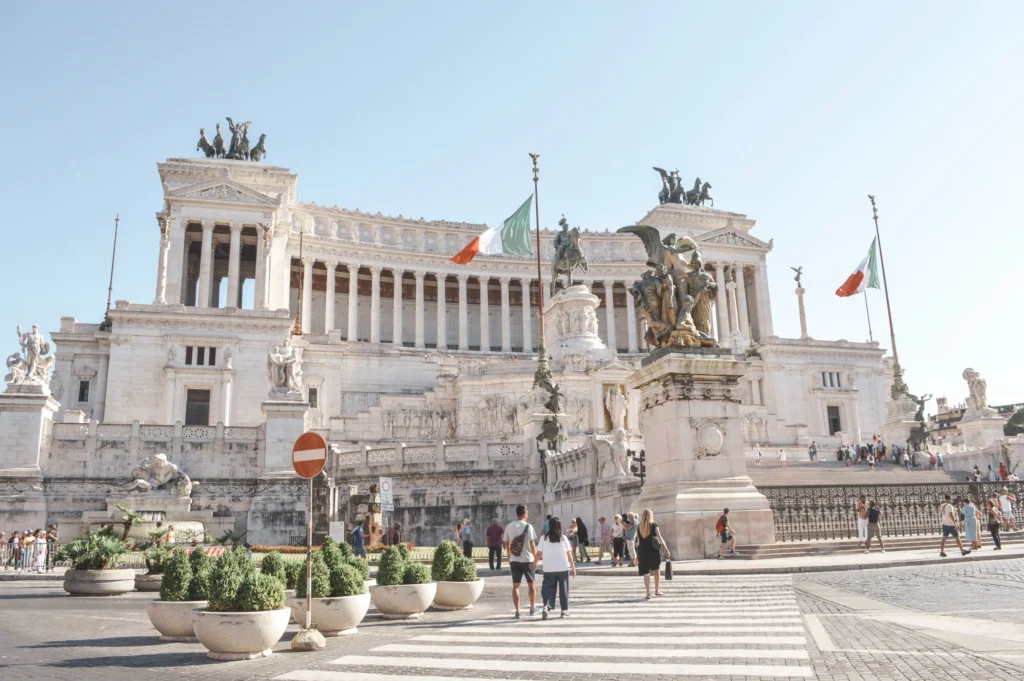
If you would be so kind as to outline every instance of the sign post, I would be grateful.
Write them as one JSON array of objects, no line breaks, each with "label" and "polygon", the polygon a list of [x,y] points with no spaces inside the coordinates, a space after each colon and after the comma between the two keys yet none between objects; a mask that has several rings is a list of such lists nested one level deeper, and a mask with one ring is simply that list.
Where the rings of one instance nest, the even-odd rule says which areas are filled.
[{"label": "sign post", "polygon": [[311,615],[312,611],[312,539],[313,517],[313,479],[323,471],[327,458],[327,445],[323,437],[315,433],[305,432],[297,439],[293,447],[292,459],[294,471],[301,477],[308,480],[306,583],[306,615],[304,628],[292,639],[292,650],[323,650],[327,646],[323,635],[312,629]]},{"label": "sign post", "polygon": [[390,546],[390,530],[393,519],[392,515],[394,511],[393,488],[393,483],[391,477],[379,477],[379,485],[381,509],[381,513],[388,513],[388,520],[384,530],[385,534],[384,536],[386,544]]}]

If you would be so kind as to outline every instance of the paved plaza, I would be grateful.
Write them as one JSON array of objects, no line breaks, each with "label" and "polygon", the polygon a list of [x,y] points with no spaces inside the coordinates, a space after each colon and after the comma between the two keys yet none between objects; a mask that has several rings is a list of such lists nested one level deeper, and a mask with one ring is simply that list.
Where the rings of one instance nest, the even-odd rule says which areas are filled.
[{"label": "paved plaza", "polygon": [[288,648],[294,624],[269,659],[227,663],[209,661],[199,644],[160,643],[144,612],[148,593],[106,598],[70,598],[56,581],[0,581],[0,677],[7,679],[142,680],[184,677],[192,679],[278,679],[290,681],[392,681],[397,678],[444,679],[529,679],[540,681],[642,677],[646,679],[924,679],[1019,679],[1024,677],[1024,626],[1019,623],[1018,599],[1024,596],[1024,558],[810,574],[680,576],[662,585],[666,596],[646,602],[639,577],[586,576],[571,582],[571,617],[542,622],[539,615],[513,620],[507,577],[492,578],[474,609],[455,613],[430,611],[418,622],[386,622],[371,609],[357,636],[329,639],[325,653],[292,653]]}]

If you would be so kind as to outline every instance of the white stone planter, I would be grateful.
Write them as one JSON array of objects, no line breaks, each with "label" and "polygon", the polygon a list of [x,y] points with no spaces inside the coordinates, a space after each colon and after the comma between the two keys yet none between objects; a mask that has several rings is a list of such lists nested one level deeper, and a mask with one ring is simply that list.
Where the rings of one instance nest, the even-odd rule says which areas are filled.
[{"label": "white stone planter", "polygon": [[69,594],[75,596],[98,596],[119,595],[131,592],[135,587],[136,571],[131,569],[93,570],[79,570],[69,569],[64,574],[63,588]]},{"label": "white stone planter", "polygon": [[[357,634],[357,626],[365,616],[370,604],[370,593],[365,593],[351,596],[312,599],[312,624],[324,637],[333,637]],[[291,609],[293,620],[304,628],[306,619],[306,598],[292,598],[285,602]]]},{"label": "white stone planter", "polygon": [[178,602],[155,600],[147,603],[147,614],[152,625],[161,635],[159,640],[167,642],[198,642],[194,633],[191,614],[192,610],[205,608],[208,601],[182,601]]},{"label": "white stone planter", "polygon": [[134,585],[135,590],[142,592],[159,592],[162,580],[162,574],[146,574],[140,574],[135,576]]},{"label": "white stone planter", "polygon": [[272,646],[277,643],[286,631],[291,613],[289,609],[283,608],[278,610],[257,612],[212,612],[202,609],[192,609],[191,616],[194,632],[199,641],[208,650],[207,657],[217,660],[245,660],[271,656]]},{"label": "white stone planter", "polygon": [[443,581],[437,582],[437,588],[433,603],[434,607],[441,610],[461,610],[471,608],[481,594],[485,583],[483,579],[470,582],[463,582]]},{"label": "white stone planter", "polygon": [[376,585],[377,583],[375,579],[367,579],[365,580],[364,581],[364,589],[368,592],[370,588],[371,587]]},{"label": "white stone planter", "polygon": [[437,588],[436,581],[424,584],[384,586],[379,584],[370,588],[371,599],[373,604],[386,619],[415,619],[420,617],[433,601]]}]

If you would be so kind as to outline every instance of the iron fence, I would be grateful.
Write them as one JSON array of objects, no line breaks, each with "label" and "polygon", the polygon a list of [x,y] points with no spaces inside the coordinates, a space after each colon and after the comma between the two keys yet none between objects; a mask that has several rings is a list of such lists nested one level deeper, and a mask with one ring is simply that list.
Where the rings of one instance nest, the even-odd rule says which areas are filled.
[{"label": "iron fence", "polygon": [[776,541],[800,541],[857,538],[856,503],[861,494],[876,502],[883,513],[881,529],[883,536],[892,537],[937,534],[941,532],[939,509],[945,495],[950,494],[954,500],[970,497],[984,514],[984,501],[993,493],[1000,493],[1005,486],[1011,495],[1024,502],[1024,484],[1018,481],[966,482],[954,483],[800,486],[765,486],[757,489],[767,497],[773,513]]}]

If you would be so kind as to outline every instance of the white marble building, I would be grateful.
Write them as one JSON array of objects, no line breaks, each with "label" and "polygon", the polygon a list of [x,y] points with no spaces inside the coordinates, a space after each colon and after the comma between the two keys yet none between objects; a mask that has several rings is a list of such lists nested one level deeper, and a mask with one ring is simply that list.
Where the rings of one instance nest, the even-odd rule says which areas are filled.
[{"label": "white marble building", "polygon": [[[410,479],[395,492],[415,539],[429,540],[459,514],[472,515],[480,527],[524,498],[542,505],[541,463],[523,433],[523,402],[532,382],[539,328],[537,312],[549,291],[538,284],[534,259],[481,255],[465,267],[448,260],[485,227],[481,225],[386,216],[296,201],[297,176],[284,168],[247,162],[206,159],[171,159],[157,165],[165,196],[155,222],[155,294],[152,301],[117,301],[109,329],[65,317],[51,337],[57,349],[51,396],[59,403],[52,432],[44,441],[38,469],[49,485],[42,501],[47,517],[73,523],[75,514],[101,506],[101,485],[126,476],[135,454],[163,448],[195,479],[212,481],[198,488],[197,505],[214,510],[219,528],[256,528],[255,508],[271,509],[290,482],[263,483],[271,470],[263,443],[268,395],[267,350],[286,339],[301,305],[301,354],[308,409],[305,426],[323,433],[338,454],[332,462],[336,485],[368,482],[384,471]],[[656,207],[636,222],[695,238],[719,286],[715,332],[721,343],[749,356],[742,409],[746,447],[827,447],[869,439],[883,424],[889,369],[877,344],[778,338],[774,332],[766,266],[772,243],[752,235],[756,222],[739,213],[669,204]],[[553,367],[565,390],[570,446],[611,430],[602,395],[611,385],[623,385],[644,349],[644,327],[627,289],[646,268],[643,245],[635,236],[614,234],[615,224],[584,232],[582,246],[591,264],[583,282],[599,297],[598,334],[613,352],[612,359],[569,358]],[[71,470],[76,479],[97,481],[95,495],[76,502],[58,492]],[[626,424],[631,448],[642,448],[634,395],[630,395]],[[284,528],[259,538],[285,540],[302,530]],[[541,236],[544,258],[550,259],[552,231]],[[242,481],[253,486],[249,499],[235,487]],[[103,432],[125,446],[103,446]],[[454,474],[459,479],[453,490],[445,486]],[[218,499],[218,484],[231,499]]]}]

